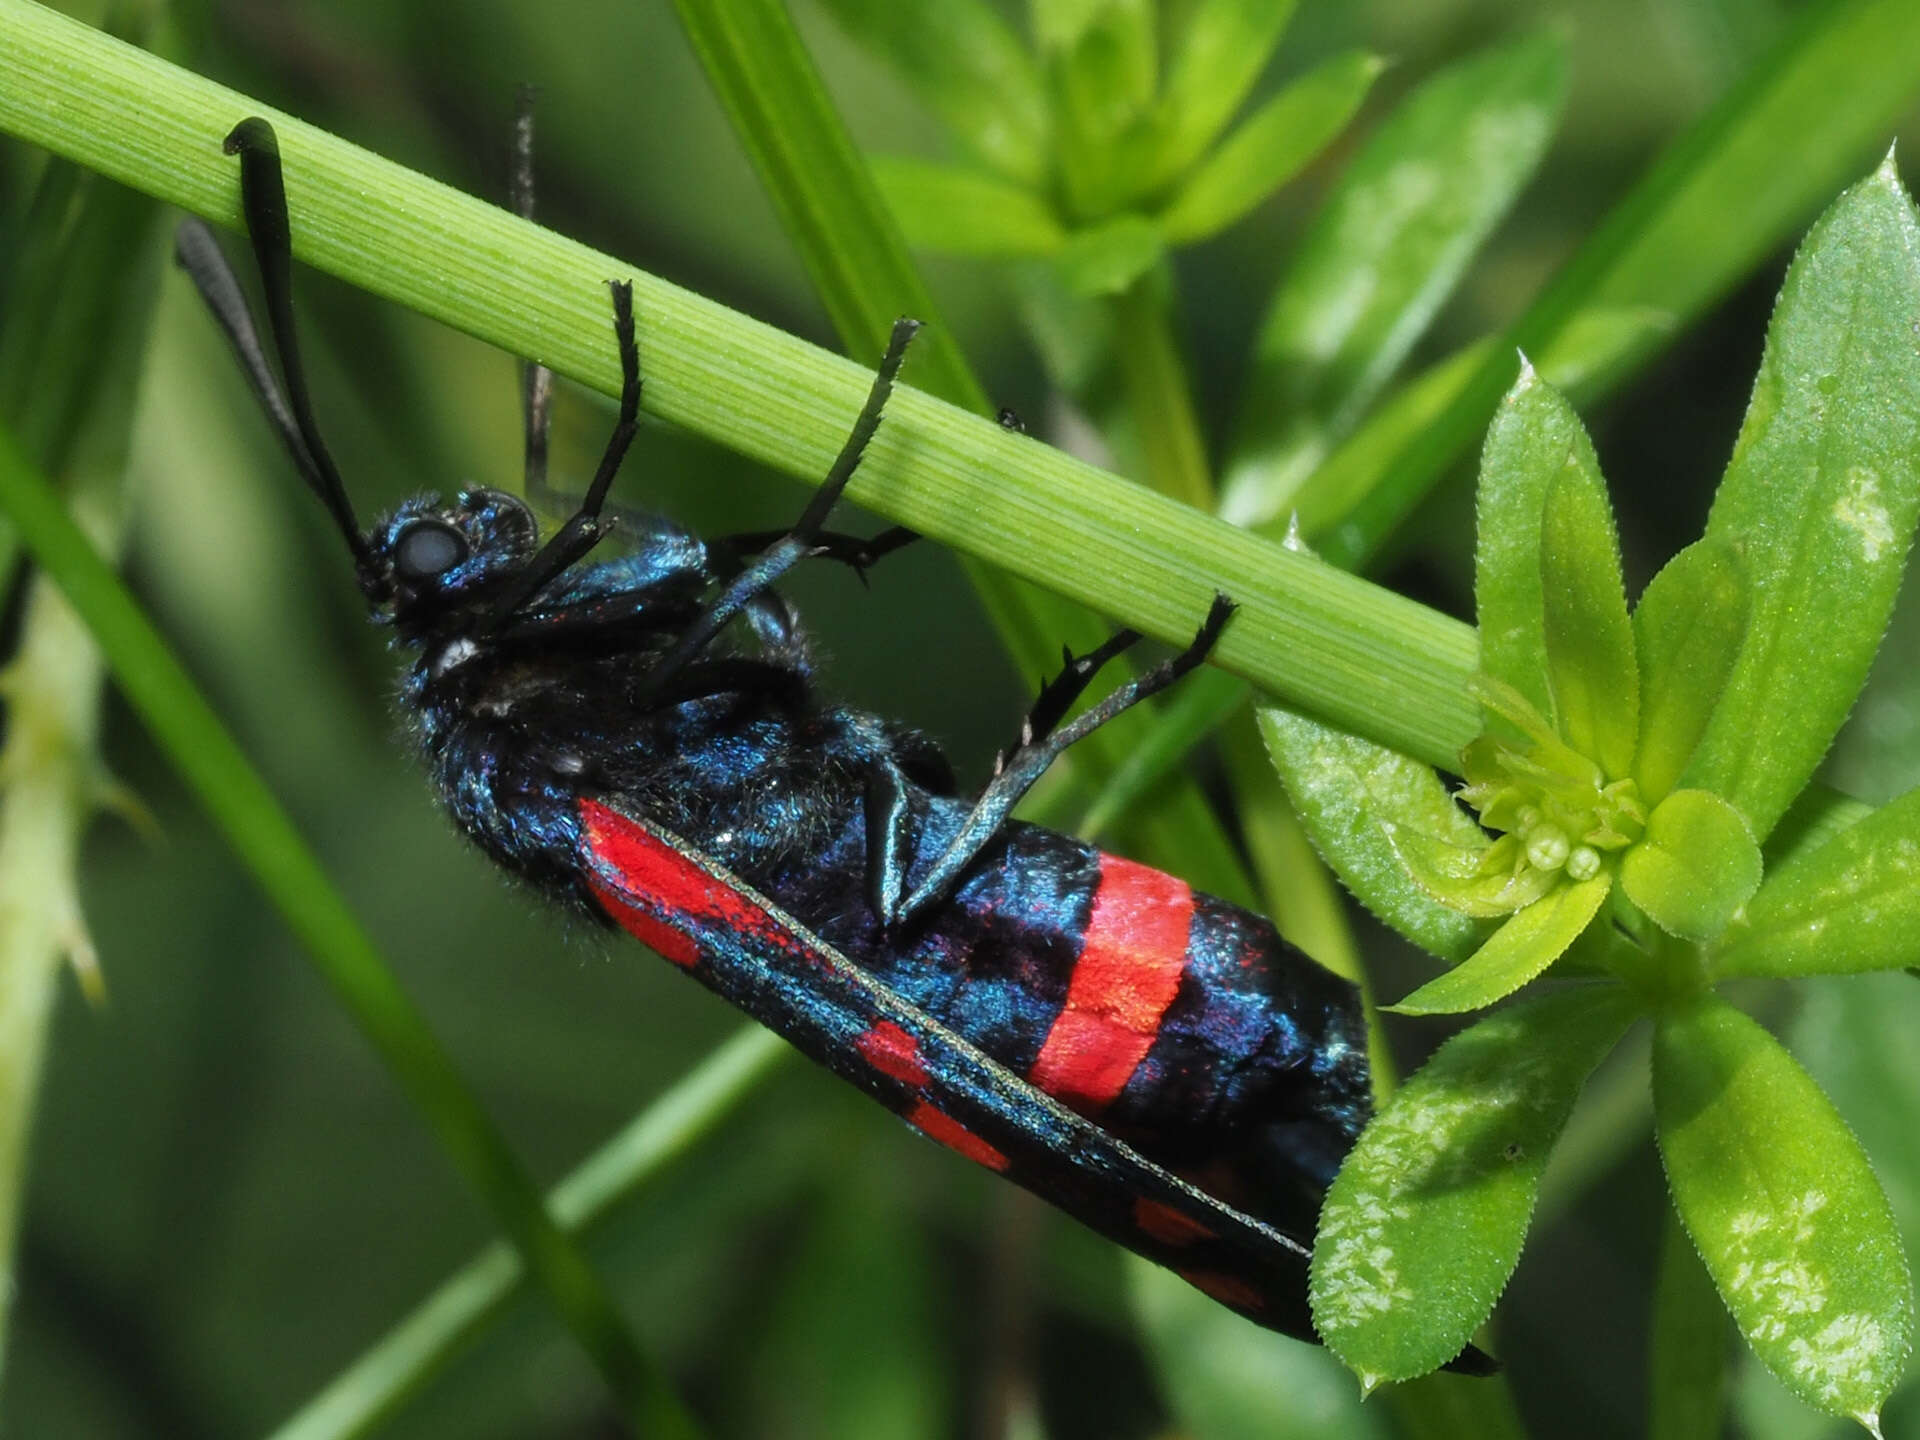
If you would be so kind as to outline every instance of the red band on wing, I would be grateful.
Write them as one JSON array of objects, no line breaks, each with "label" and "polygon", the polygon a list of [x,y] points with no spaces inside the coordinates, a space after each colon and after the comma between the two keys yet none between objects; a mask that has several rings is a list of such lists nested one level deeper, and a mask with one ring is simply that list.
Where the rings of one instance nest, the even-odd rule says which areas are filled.
[{"label": "red band on wing", "polygon": [[859,1035],[855,1043],[861,1054],[875,1070],[894,1079],[918,1088],[928,1083],[929,1075],[921,1058],[917,1041],[906,1029],[891,1021],[880,1021]]},{"label": "red band on wing", "polygon": [[1200,1240],[1214,1238],[1214,1232],[1201,1222],[1162,1202],[1142,1196],[1135,1199],[1133,1213],[1134,1223],[1140,1231],[1154,1239],[1169,1245],[1187,1245]]},{"label": "red band on wing", "polygon": [[667,921],[636,907],[634,897],[646,897],[667,911],[749,933],[763,933],[770,927],[766,913],[685,855],[621,814],[593,800],[582,800],[580,807],[586,849],[599,864],[599,873],[589,873],[589,886],[609,916],[648,946],[676,964],[691,966],[698,957],[693,941]]},{"label": "red band on wing", "polygon": [[1151,1047],[1185,970],[1193,903],[1192,891],[1183,881],[1119,857],[1103,856],[1099,883],[1082,950],[1071,977],[1067,999],[1028,1075],[1038,1087],[1086,1113],[1098,1112],[1119,1095]]},{"label": "red band on wing", "polygon": [[959,1154],[995,1171],[1005,1171],[1009,1165],[1009,1157],[928,1102],[921,1102],[904,1116],[908,1124]]}]

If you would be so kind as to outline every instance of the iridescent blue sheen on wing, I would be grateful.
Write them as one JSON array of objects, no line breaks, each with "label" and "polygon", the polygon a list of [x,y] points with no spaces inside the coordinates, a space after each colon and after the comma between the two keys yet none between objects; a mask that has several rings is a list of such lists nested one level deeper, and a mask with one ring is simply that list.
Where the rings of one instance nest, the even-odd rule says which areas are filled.
[{"label": "iridescent blue sheen on wing", "polygon": [[1304,1337],[1313,1333],[1304,1295],[1308,1251],[1302,1244],[1184,1181],[1106,1127],[1095,1125],[1025,1084],[987,1052],[940,1023],[685,844],[616,809],[584,801],[584,869],[605,912],[732,1002],[930,1136],[1068,1210],[1086,1225],[1164,1265],[1259,1324]]}]

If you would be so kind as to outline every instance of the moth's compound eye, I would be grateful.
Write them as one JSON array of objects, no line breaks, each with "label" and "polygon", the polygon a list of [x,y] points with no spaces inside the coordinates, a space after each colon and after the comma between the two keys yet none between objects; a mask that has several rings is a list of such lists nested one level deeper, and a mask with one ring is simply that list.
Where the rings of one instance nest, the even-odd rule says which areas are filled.
[{"label": "moth's compound eye", "polygon": [[436,579],[465,560],[469,552],[465,538],[449,524],[434,520],[421,520],[407,527],[397,538],[394,549],[394,565],[397,576],[403,581],[415,583]]}]

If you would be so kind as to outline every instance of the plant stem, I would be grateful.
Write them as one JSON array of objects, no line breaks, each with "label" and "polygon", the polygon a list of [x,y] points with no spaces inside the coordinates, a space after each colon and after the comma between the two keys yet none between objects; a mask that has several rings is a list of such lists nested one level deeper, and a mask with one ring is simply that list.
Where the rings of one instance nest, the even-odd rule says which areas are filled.
[{"label": "plant stem", "polygon": [[[633,275],[650,411],[805,480],[824,475],[871,378],[862,368],[417,175],[25,0],[0,0],[0,128],[229,226],[236,223],[237,179],[219,144],[237,118],[264,112],[279,126],[298,253],[310,263],[612,394],[619,380],[605,288],[608,277]],[[1184,642],[1215,589],[1230,592],[1243,606],[1215,659],[1304,712],[1435,763],[1450,764],[1479,726],[1464,688],[1478,654],[1470,627],[1108,475],[1057,451],[903,387],[849,492],[856,501],[1171,642]]]},{"label": "plant stem", "polygon": [[[0,764],[5,796],[0,812],[0,1297],[10,1300],[15,1291],[14,1260],[29,1135],[60,971],[69,959],[98,999],[98,974],[77,895],[77,852],[94,803],[101,660],[84,625],[44,576],[33,582],[18,654],[6,671],[7,737]],[[121,525],[116,486],[91,486],[75,500],[79,519],[96,543],[116,549]],[[5,1328],[0,1328],[0,1357],[4,1357]]]},{"label": "plant stem", "polygon": [[1158,492],[1205,512],[1214,509],[1213,483],[1183,361],[1172,328],[1171,302],[1152,274],[1139,278],[1115,300],[1115,353],[1128,395],[1128,410],[1139,429],[1148,485]]},{"label": "plant stem", "polygon": [[[273,1433],[271,1440],[346,1440],[371,1434],[435,1376],[519,1294],[527,1279],[525,1266],[510,1247],[496,1242],[476,1255]],[[570,1234],[588,1230],[711,1132],[731,1110],[795,1052],[769,1031],[750,1024],[713,1052],[556,1186],[547,1197],[554,1218]]]}]

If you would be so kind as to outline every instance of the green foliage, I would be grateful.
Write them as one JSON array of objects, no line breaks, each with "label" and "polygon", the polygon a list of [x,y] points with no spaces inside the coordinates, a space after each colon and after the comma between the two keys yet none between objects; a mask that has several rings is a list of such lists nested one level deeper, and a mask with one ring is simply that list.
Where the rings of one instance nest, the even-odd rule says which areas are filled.
[{"label": "green foliage", "polygon": [[[1920,304],[1920,229],[1906,193],[1886,165],[1834,202],[1794,259],[1773,317],[1759,382],[1704,539],[1673,559],[1629,616],[1611,513],[1593,449],[1570,407],[1527,367],[1490,430],[1481,471],[1476,579],[1488,730],[1462,754],[1463,800],[1499,838],[1448,836],[1431,815],[1433,789],[1402,773],[1395,803],[1410,823],[1387,833],[1404,876],[1385,879],[1365,827],[1334,828],[1325,812],[1382,807],[1334,736],[1275,724],[1275,757],[1327,858],[1365,900],[1417,886],[1464,917],[1507,917],[1471,955],[1391,1008],[1418,1015],[1487,1007],[1565,959],[1614,982],[1519,1003],[1457,1035],[1400,1091],[1363,1136],[1328,1199],[1315,1252],[1316,1320],[1365,1385],[1421,1372],[1449,1358],[1484,1319],[1518,1256],[1533,1180],[1484,1214],[1467,1214],[1474,1186],[1424,1181],[1431,1170],[1489,1154],[1452,1133],[1470,1116],[1497,1129],[1501,1103],[1543,1086],[1524,1153],[1541,1165],[1581,1080],[1641,1010],[1655,1016],[1653,1089],[1661,1148],[1677,1211],[1740,1329],[1761,1360],[1806,1402],[1873,1427],[1910,1351],[1912,1297],[1900,1235],[1863,1152],[1815,1084],[1765,1030],[1707,989],[1721,976],[1834,973],[1911,964],[1913,797],[1795,848],[1764,878],[1760,842],[1804,783],[1867,674],[1920,508],[1920,476],[1911,463],[1920,411],[1920,355],[1911,339]],[[1416,942],[1435,931],[1419,912],[1372,903]],[[1579,1021],[1597,1050],[1559,1033]]]},{"label": "green foliage", "polygon": [[[1712,1423],[1724,1358],[1710,1269],[1756,1350],[1817,1405],[1870,1416],[1897,1375],[1909,1301],[1881,1194],[1829,1109],[1765,1033],[1702,996],[1721,979],[1894,968],[1912,961],[1911,797],[1879,813],[1803,785],[1861,682],[1912,527],[1911,217],[1888,169],[1824,220],[1788,284],[1748,428],[1709,528],[1629,607],[1599,465],[1573,410],[1615,384],[1782,241],[1910,95],[1920,20],[1907,0],[1813,0],[1772,38],[1764,5],[1663,7],[1662,24],[1761,58],[1679,137],[1527,308],[1565,222],[1525,211],[1470,286],[1461,282],[1545,154],[1573,66],[1591,112],[1606,39],[1591,26],[1507,38],[1428,75],[1417,52],[1382,77],[1362,7],[1299,7],[1290,0],[1032,0],[1025,36],[988,0],[819,0],[943,128],[960,159],[862,159],[829,46],[824,81],[782,2],[679,7],[700,65],[849,357],[869,360],[894,313],[936,314],[907,246],[1002,262],[1062,411],[1078,407],[1120,468],[1176,505],[913,391],[989,413],[988,393],[1018,400],[963,285],[922,341],[856,498],[1168,640],[1183,638],[1215,585],[1245,602],[1219,658],[1292,709],[1262,704],[1258,729],[1301,814],[1272,794],[1236,678],[1197,676],[1133,734],[1101,736],[1042,803],[1235,899],[1253,897],[1344,973],[1358,963],[1303,855],[1307,839],[1384,923],[1451,966],[1396,1007],[1431,1014],[1490,1004],[1543,971],[1600,983],[1528,997],[1466,1029],[1382,1109],[1328,1212],[1348,1265],[1406,1261],[1410,1300],[1317,1261],[1330,1340],[1368,1377],[1415,1375],[1466,1343],[1512,1274],[1546,1163],[1585,1076],[1637,1013],[1658,1015],[1661,1139],[1687,1230],[1663,1261],[1653,1371],[1655,1434],[1696,1434]],[[926,1429],[958,1393],[907,1184],[852,1188],[830,1166],[892,1176],[891,1155],[769,1125],[815,1168],[807,1221],[778,1220],[782,1273],[746,1298],[709,1284],[705,1267],[770,1268],[720,1197],[768,1193],[778,1156],[755,1153],[750,1183],[697,1190],[691,1204],[720,1238],[635,1277],[639,1328],[673,1363],[707,1375],[715,1352],[757,1377],[713,1406],[746,1433]],[[613,382],[601,284],[627,268],[288,120],[303,259],[604,389]],[[1252,1330],[1162,1271],[1136,1277],[1137,1320],[1179,1430],[1197,1436],[1517,1437],[1523,1429],[1501,1384],[1428,1376],[1361,1410],[1324,1355]],[[0,0],[0,126],[229,222],[232,183],[216,139],[248,97],[156,64],[21,0]],[[865,377],[851,365],[651,276],[638,276],[649,411],[811,480]],[[1481,474],[1481,679],[1465,627],[1210,519],[1217,459],[1227,515],[1300,530],[1342,567],[1372,554],[1492,413],[1524,347],[1537,365],[1499,410]],[[496,1246],[300,1413],[295,1434],[366,1434],[506,1312],[519,1266]],[[728,189],[731,146],[698,141],[661,163],[627,118],[597,125],[598,170],[574,155],[542,173],[609,210],[731,194],[701,262],[787,315],[814,302],[722,269],[728,243],[780,246]],[[764,1042],[714,1058],[734,1078],[712,1093],[700,1076],[553,1200],[562,1221],[589,1220],[683,1154],[777,1053]],[[483,3],[515,68],[492,75],[468,33],[425,24],[448,98],[576,72],[581,34]],[[1905,1136],[1870,1109],[1898,1080],[1865,1068],[1905,1043],[1884,1016],[1852,1014],[1823,1047],[1837,1097],[1868,1138],[1904,1219]],[[980,569],[975,578],[1023,676],[1103,632],[1085,612]],[[479,1416],[540,1338],[507,1322],[499,1365],[456,1368],[432,1393]],[[1218,730],[1239,837],[1177,772],[1184,753]],[[379,107],[320,108],[342,72],[242,87],[305,97],[322,127],[365,137]],[[460,956],[449,1004],[466,1004],[468,954],[438,931],[456,905],[411,877],[400,913],[434,915],[422,953]],[[669,46],[606,45],[625,101],[687,61]],[[1560,160],[1636,156],[1678,107],[1596,141],[1591,122]],[[1583,1176],[1635,1134],[1626,1109],[1587,1105]],[[510,428],[450,384],[446,409],[479,454]],[[517,1101],[523,1052],[482,1027],[466,1041]],[[1189,367],[1187,350],[1258,322],[1252,356]],[[679,1265],[713,1318],[686,1322],[654,1272]],[[720,505],[715,458],[681,445],[697,507]],[[618,1029],[622,1051],[673,1044],[679,1027],[640,1015]],[[1266,199],[1293,179],[1324,200],[1290,227]],[[251,678],[296,648],[272,633],[230,668]],[[683,88],[661,103],[678,148],[701,98]],[[289,773],[333,773],[296,720]],[[1753,1291],[1747,1258],[1816,1283]],[[342,821],[380,869],[369,801]],[[1830,1174],[1835,1203],[1805,1215],[1806,1180]],[[221,613],[245,620],[261,601],[238,581]],[[1480,828],[1432,764],[1465,774]],[[201,570],[224,576],[257,548],[240,543]],[[1243,276],[1297,239],[1276,279]],[[1119,1305],[1082,1317],[1122,1339]],[[561,1069],[579,1089],[576,1026]],[[368,145],[420,155],[418,134]],[[309,866],[310,904],[338,905]],[[1237,407],[1204,394],[1225,374]],[[542,125],[573,108],[550,93]]]},{"label": "green foliage", "polygon": [[1423,82],[1372,135],[1314,221],[1266,311],[1241,407],[1242,424],[1227,471],[1225,512],[1241,524],[1285,516],[1294,496],[1334,444],[1346,436],[1400,365],[1538,164],[1557,121],[1566,81],[1565,38],[1550,31],[1460,61]]},{"label": "green foliage", "polygon": [[1725,691],[1682,780],[1725,796],[1744,812],[1762,839],[1811,775],[1861,688],[1891,612],[1920,505],[1920,367],[1915,366],[1914,302],[1920,269],[1920,223],[1890,159],[1814,227],[1783,286],[1747,417],[1717,494],[1706,532],[1738,553],[1749,599],[1747,627]]},{"label": "green foliage", "polygon": [[1656,1017],[1653,1086],[1661,1153],[1679,1214],[1734,1318],[1764,1364],[1810,1405],[1876,1427],[1880,1407],[1903,1373],[1912,1345],[1913,1301],[1908,1265],[1887,1199],[1857,1141],[1812,1079],[1767,1031],[1716,996],[1700,996]]},{"label": "green foliage", "polygon": [[[1425,1374],[1463,1351],[1512,1274],[1535,1202],[1542,1172],[1582,1084],[1635,1017],[1635,1007],[1612,987],[1596,994],[1580,990],[1524,1001],[1456,1036],[1395,1094],[1351,1152],[1328,1198],[1315,1248],[1311,1291],[1315,1322],[1327,1342],[1359,1375],[1363,1388]],[[1422,1317],[1416,1326],[1405,1322],[1409,1311]]]}]

